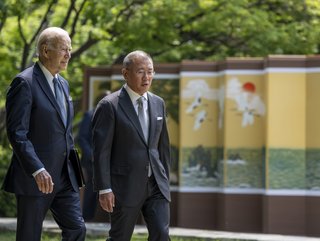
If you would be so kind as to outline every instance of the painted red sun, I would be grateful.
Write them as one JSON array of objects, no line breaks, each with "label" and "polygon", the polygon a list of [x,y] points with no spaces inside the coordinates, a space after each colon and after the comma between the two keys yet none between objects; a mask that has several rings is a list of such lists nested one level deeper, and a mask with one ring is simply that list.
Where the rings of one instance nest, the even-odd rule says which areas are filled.
[{"label": "painted red sun", "polygon": [[254,84],[250,82],[245,82],[247,83],[244,83],[242,87],[244,91],[250,92],[253,93],[255,92],[255,85]]}]

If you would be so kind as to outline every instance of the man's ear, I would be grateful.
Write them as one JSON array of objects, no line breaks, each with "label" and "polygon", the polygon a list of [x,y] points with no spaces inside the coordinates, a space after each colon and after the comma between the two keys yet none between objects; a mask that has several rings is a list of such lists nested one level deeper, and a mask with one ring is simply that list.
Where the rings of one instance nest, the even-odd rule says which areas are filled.
[{"label": "man's ear", "polygon": [[44,45],[41,50],[42,51],[42,55],[46,57],[47,59],[48,54],[48,50],[47,46]]},{"label": "man's ear", "polygon": [[122,74],[125,80],[127,80],[128,70],[126,68],[122,68]]}]

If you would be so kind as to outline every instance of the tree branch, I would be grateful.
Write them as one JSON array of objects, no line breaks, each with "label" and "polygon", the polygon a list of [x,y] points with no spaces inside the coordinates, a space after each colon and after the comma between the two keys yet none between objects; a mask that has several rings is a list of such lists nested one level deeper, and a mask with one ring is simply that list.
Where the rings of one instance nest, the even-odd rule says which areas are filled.
[{"label": "tree branch", "polygon": [[22,16],[18,15],[18,28],[19,34],[24,44],[24,46],[22,56],[20,68],[20,70],[23,70],[25,68],[26,64],[26,62],[29,50],[29,45],[24,34],[22,30],[21,21],[21,17]]},{"label": "tree branch", "polygon": [[80,14],[84,7],[87,0],[83,0],[80,6],[79,10],[77,10],[75,9],[76,14],[72,24],[70,35],[71,38],[75,35],[76,31],[76,26],[78,21],[80,17]]},{"label": "tree branch", "polygon": [[34,34],[30,42],[28,43],[32,44],[33,43],[40,32],[46,24],[47,22],[47,18],[49,14],[50,13],[52,8],[57,2],[57,0],[52,0],[52,1],[49,5],[45,14],[44,15],[44,16],[37,30]]},{"label": "tree branch", "polygon": [[114,37],[118,36],[118,32],[116,30],[116,23],[119,21],[120,17],[124,16],[128,22],[130,18],[134,12],[133,6],[138,5],[136,6],[142,5],[148,1],[146,0],[136,0],[138,1],[133,1],[128,4],[126,4],[124,8],[121,10],[119,12],[115,17],[115,19],[113,23],[111,28],[110,28],[109,32],[112,36],[110,38],[111,41]]},{"label": "tree branch", "polygon": [[[137,5],[141,5],[145,3],[147,1],[145,0],[140,0],[136,1],[133,1],[127,4],[124,9],[123,9],[117,14],[111,28],[108,30],[111,35],[112,36],[108,39],[111,41],[112,41],[112,39],[118,35],[118,33],[115,29],[116,27],[116,23],[119,21],[120,17],[130,10],[132,6]],[[78,58],[83,52],[87,50],[92,46],[98,43],[101,39],[92,38],[91,34],[89,34],[89,36],[86,42],[78,49],[74,52],[72,54],[72,58]],[[81,7],[78,12],[80,14],[81,11],[86,1],[87,0],[83,0]],[[74,22],[73,27],[75,30],[76,22],[78,19],[78,17],[76,17]],[[133,12],[134,11],[130,11],[127,15],[131,15]],[[74,31],[71,33],[73,34],[76,32]]]},{"label": "tree branch", "polygon": [[27,44],[27,41],[22,30],[21,21],[21,17],[19,14],[18,19],[18,26],[19,34],[24,44]]},{"label": "tree branch", "polygon": [[78,49],[74,52],[72,52],[72,58],[75,59],[73,58],[78,58],[83,52],[87,50],[92,46],[96,44],[100,41],[99,39],[95,39],[91,38],[91,36],[90,34],[86,42]]},{"label": "tree branch", "polygon": [[2,17],[0,21],[0,34],[5,24],[7,17],[7,11],[4,11]]},{"label": "tree branch", "polygon": [[42,29],[43,29],[47,22],[47,18],[51,10],[55,3],[57,3],[57,0],[52,0],[52,1],[49,5],[45,14],[38,28],[34,33],[30,41],[28,42],[25,37],[22,31],[21,21],[21,17],[19,15],[18,20],[19,32],[22,39],[24,43],[24,48],[21,61],[20,70],[22,70],[26,68],[27,59],[28,59],[30,51],[30,47],[36,39]]},{"label": "tree branch", "polygon": [[61,25],[59,26],[64,29],[67,25],[70,18],[72,12],[75,8],[75,4],[76,0],[71,0],[71,2],[68,9],[67,13]]}]

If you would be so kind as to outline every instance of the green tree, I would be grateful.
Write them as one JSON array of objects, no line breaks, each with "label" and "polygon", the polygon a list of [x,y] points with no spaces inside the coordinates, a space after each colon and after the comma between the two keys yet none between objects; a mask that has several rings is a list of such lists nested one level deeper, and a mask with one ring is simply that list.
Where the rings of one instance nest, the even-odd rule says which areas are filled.
[{"label": "green tree", "polygon": [[[70,79],[75,96],[81,97],[82,66],[87,65],[93,66],[119,63],[127,52],[138,48],[146,50],[159,62],[178,62],[184,59],[219,60],[229,57],[240,56],[265,56],[269,54],[315,54],[319,52],[319,29],[320,2],[308,0],[203,0],[91,0],[2,0],[0,4],[0,82],[4,87],[8,85],[16,72],[30,65],[35,59],[35,42],[40,31],[47,26],[59,26],[68,30],[73,42],[72,60],[69,69],[65,74]],[[5,88],[1,88],[1,97],[4,97]]]}]

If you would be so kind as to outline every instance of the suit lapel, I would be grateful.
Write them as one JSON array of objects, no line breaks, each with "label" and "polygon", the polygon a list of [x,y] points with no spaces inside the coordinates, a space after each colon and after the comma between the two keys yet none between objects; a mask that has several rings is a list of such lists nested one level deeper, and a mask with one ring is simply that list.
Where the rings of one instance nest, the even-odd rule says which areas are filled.
[{"label": "suit lapel", "polygon": [[62,117],[60,111],[60,109],[57,103],[54,95],[42,71],[37,63],[36,63],[34,67],[34,72],[36,81],[40,84],[39,85],[48,98],[50,102],[54,107],[58,113],[60,117],[62,124],[63,122]]},{"label": "suit lapel", "polygon": [[131,100],[127,92],[124,87],[120,90],[119,97],[119,104],[123,111],[123,112],[136,129],[144,143],[147,144],[145,141],[142,129],[137,115]]},{"label": "suit lapel", "polygon": [[150,122],[149,131],[149,140],[154,136],[155,136],[156,119],[158,114],[157,109],[157,104],[155,100],[156,99],[152,97],[152,94],[148,94],[148,101],[149,107],[148,105],[149,117],[149,124]]}]

